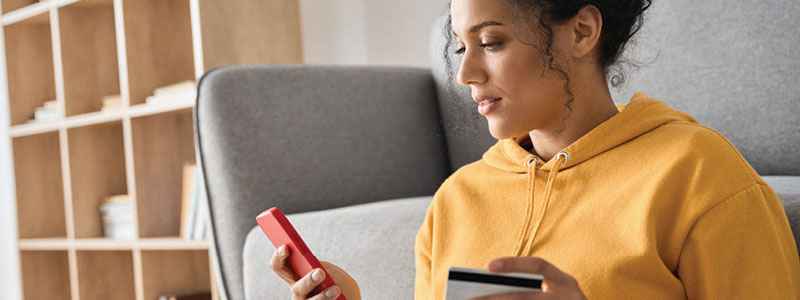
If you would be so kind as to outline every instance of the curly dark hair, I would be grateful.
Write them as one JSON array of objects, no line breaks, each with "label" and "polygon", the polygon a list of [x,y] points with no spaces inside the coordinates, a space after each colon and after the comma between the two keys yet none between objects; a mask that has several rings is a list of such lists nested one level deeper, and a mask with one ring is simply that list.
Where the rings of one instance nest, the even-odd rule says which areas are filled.
[{"label": "curly dark hair", "polygon": [[[564,87],[568,97],[564,104],[570,112],[563,121],[565,123],[572,111],[571,106],[574,96],[570,88],[568,73],[555,63],[555,58],[552,52],[553,34],[551,24],[557,24],[567,21],[576,15],[580,9],[588,5],[593,5],[601,12],[603,24],[599,41],[599,60],[606,76],[614,87],[618,87],[624,83],[625,77],[620,63],[638,68],[638,64],[632,61],[621,61],[620,57],[631,38],[641,29],[644,19],[644,12],[652,5],[652,0],[507,0],[506,3],[512,14],[515,21],[520,18],[531,33],[543,33],[543,40],[541,45],[523,42],[527,45],[538,49],[547,61],[547,67],[565,80]],[[448,79],[452,85],[453,79],[453,64],[451,60],[453,42],[454,38],[451,28],[452,24],[452,17],[448,14],[444,27],[446,42],[443,52]]]}]

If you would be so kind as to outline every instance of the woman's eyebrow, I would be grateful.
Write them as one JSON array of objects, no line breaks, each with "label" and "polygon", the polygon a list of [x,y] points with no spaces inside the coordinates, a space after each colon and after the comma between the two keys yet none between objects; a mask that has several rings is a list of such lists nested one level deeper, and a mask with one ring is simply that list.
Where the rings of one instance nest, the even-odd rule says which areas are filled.
[{"label": "woman's eyebrow", "polygon": [[[472,26],[469,31],[470,33],[474,33],[485,27],[494,26],[505,26],[505,24],[497,21],[493,21],[489,20],[490,21],[485,21]],[[458,37],[457,32],[456,34],[454,30],[453,33],[456,37]]]}]

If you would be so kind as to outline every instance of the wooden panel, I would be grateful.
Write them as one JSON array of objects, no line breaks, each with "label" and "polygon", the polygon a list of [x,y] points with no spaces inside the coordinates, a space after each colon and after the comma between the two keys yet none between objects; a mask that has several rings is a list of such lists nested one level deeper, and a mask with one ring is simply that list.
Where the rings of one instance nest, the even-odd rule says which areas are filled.
[{"label": "wooden panel", "polygon": [[124,0],[123,5],[126,34],[127,57],[131,104],[143,103],[146,97],[152,94],[155,88],[194,79],[193,55],[189,5],[189,0]]},{"label": "wooden panel", "polygon": [[81,300],[107,299],[124,300],[135,300],[134,282],[133,263],[132,252],[128,251],[78,251],[77,256],[79,291]]},{"label": "wooden panel", "polygon": [[137,205],[139,221],[139,237],[179,236],[179,230],[182,178],[182,168],[185,163],[194,163],[195,159],[193,134],[192,109],[188,109],[179,111],[132,119],[132,127],[133,147],[136,179]]},{"label": "wooden panel", "polygon": [[23,289],[23,296],[25,300],[37,300],[68,299],[70,291],[68,257],[66,251],[23,251],[20,253],[21,267],[21,273]]},{"label": "wooden panel", "polygon": [[159,296],[167,294],[183,294],[210,291],[209,264],[208,250],[200,250],[198,251],[142,251],[142,267],[143,277],[144,299],[158,299]]},{"label": "wooden panel", "polygon": [[68,134],[69,143],[70,173],[72,188],[72,198],[75,227],[75,236],[79,238],[86,237],[103,237],[102,224],[99,209],[101,204],[105,197],[118,194],[127,194],[127,189],[122,131],[122,125],[120,121],[116,122],[69,129]]},{"label": "wooden panel", "polygon": [[2,13],[5,13],[4,14],[9,12],[26,6],[32,4],[39,2],[38,0],[2,0]]},{"label": "wooden panel", "polygon": [[66,237],[66,229],[59,140],[58,132],[51,132],[37,135],[16,138],[12,139],[16,185],[18,226],[20,238],[54,237]]},{"label": "wooden panel", "polygon": [[32,118],[36,107],[42,106],[44,101],[56,99],[53,65],[53,57],[50,26],[47,14],[40,14],[32,19],[10,25],[5,28],[5,36],[6,56],[9,93],[10,116],[11,124],[16,125],[24,123]]},{"label": "wooden panel", "polygon": [[271,1],[255,0],[205,1],[199,0],[202,37],[204,68],[207,70],[217,66],[231,64],[264,63],[302,63],[302,55],[301,32],[298,0],[279,0]]},{"label": "wooden panel", "polygon": [[81,1],[79,5],[72,5],[59,9],[59,19],[60,23],[66,109],[67,116],[101,110],[103,96],[119,94],[120,88],[117,61],[115,29],[113,3],[107,1],[103,2],[95,1]]}]

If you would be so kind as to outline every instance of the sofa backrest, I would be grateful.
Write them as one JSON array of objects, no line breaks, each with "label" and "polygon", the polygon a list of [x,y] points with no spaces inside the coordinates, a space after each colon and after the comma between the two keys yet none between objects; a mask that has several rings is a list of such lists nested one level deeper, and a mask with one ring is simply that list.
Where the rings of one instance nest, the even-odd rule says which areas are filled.
[{"label": "sofa backrest", "polygon": [[[731,141],[761,175],[800,175],[800,155],[796,154],[800,146],[800,55],[800,17],[800,0],[729,1],[655,0],[645,15],[644,26],[626,52],[626,60],[641,63],[638,70],[631,67],[625,69],[626,83],[619,88],[610,88],[614,102],[627,103],[635,91],[641,91],[695,117],[701,123],[721,132]],[[431,44],[431,59],[438,90],[453,169],[477,159],[494,141],[489,134],[485,119],[476,114],[476,104],[471,101],[469,88],[452,84],[455,92],[449,90],[443,59],[444,36],[442,16],[433,28]],[[457,71],[460,61],[453,56],[453,72]]]},{"label": "sofa backrest", "polygon": [[638,43],[631,50],[630,56],[645,63],[638,72],[630,72],[630,81],[621,90],[613,90],[615,98],[627,101],[636,90],[666,102],[676,109],[687,112],[700,122],[722,133],[735,145],[751,165],[762,175],[800,175],[800,120],[800,30],[800,2],[795,0],[729,1],[656,0],[647,15]]},{"label": "sofa backrest", "polygon": [[277,206],[286,214],[319,210],[393,199],[432,195],[449,173],[443,134],[441,130],[433,80],[429,70],[416,69],[365,67],[331,67],[299,65],[284,66],[283,65],[226,67],[208,71],[200,81],[195,120],[197,151],[205,180],[211,218],[212,252],[223,293],[227,299],[244,299],[242,280],[242,250],[247,233],[256,225],[255,216],[264,210]]}]

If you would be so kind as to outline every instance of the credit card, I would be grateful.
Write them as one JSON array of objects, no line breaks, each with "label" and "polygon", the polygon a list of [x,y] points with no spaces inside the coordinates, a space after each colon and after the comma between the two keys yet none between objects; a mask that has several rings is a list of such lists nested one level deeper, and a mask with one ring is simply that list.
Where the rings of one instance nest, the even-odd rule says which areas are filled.
[{"label": "credit card", "polygon": [[490,273],[486,270],[466,268],[450,267],[446,291],[446,300],[464,300],[476,297],[498,294],[541,291],[541,287],[543,279],[542,275],[523,273]]}]

